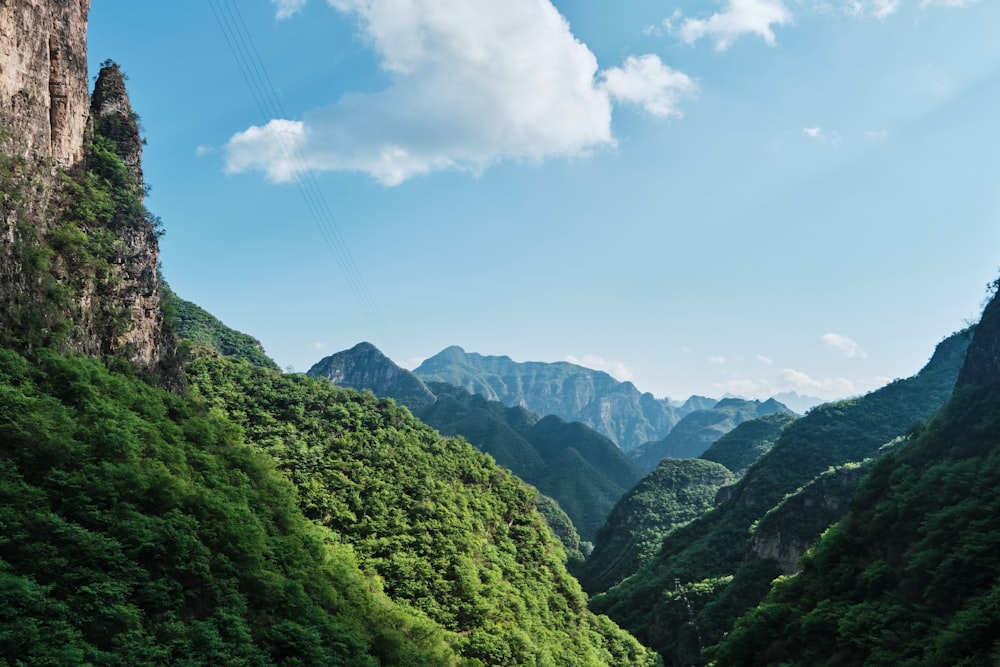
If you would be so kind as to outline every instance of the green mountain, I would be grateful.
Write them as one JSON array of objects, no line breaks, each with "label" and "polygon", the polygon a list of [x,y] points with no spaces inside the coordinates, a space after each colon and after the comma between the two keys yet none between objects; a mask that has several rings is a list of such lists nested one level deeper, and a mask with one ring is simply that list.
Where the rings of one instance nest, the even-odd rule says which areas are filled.
[{"label": "green mountain", "polygon": [[339,352],[318,362],[306,374],[310,376],[324,377],[337,384],[395,399],[407,407],[420,419],[448,436],[461,436],[554,500],[570,518],[583,540],[590,542],[618,499],[640,479],[641,473],[610,440],[581,423],[567,423],[555,416],[542,418],[520,407],[512,407],[472,394],[460,387],[440,382],[425,382],[395,364],[370,344],[362,343],[349,350]]},{"label": "green mountain", "polygon": [[788,425],[795,421],[797,417],[788,413],[781,412],[749,420],[743,422],[714,442],[699,458],[718,463],[737,474],[742,474],[755,462],[770,450]]},{"label": "green mountain", "polygon": [[598,531],[593,552],[575,573],[585,590],[593,594],[604,591],[637,571],[656,554],[664,538],[674,529],[696,518],[713,507],[719,489],[733,481],[733,473],[717,463],[696,459],[663,459],[657,468],[644,478],[617,503],[603,527]]},{"label": "green mountain", "polygon": [[228,327],[214,316],[195,304],[180,298],[163,284],[163,308],[172,324],[178,338],[223,356],[239,358],[261,367],[280,371],[278,366],[265,352],[259,340]]},{"label": "green mountain", "polygon": [[[672,532],[654,558],[629,578],[592,601],[591,608],[608,614],[670,661],[685,661],[698,652],[698,633],[707,646],[717,642],[743,612],[761,602],[771,580],[780,573],[777,562],[751,558],[750,528],[788,495],[830,468],[876,456],[881,446],[931,418],[949,398],[968,348],[970,332],[964,331],[941,341],[927,365],[914,377],[896,381],[861,398],[818,406],[785,428],[771,450],[750,467],[726,501],[698,519]],[[694,622],[700,633],[689,623],[688,602],[696,612]],[[678,591],[677,579],[684,589]]]},{"label": "green mountain", "polygon": [[466,388],[469,392],[509,406],[520,406],[538,414],[558,416],[568,422],[579,421],[614,441],[626,452],[643,443],[663,438],[683,416],[711,400],[696,396],[679,405],[640,392],[629,382],[620,382],[606,373],[565,362],[515,362],[505,356],[487,356],[465,352],[461,347],[451,346],[423,362],[413,373],[427,382],[442,382]]},{"label": "green mountain", "polygon": [[994,296],[977,327],[952,400],[925,428],[915,429],[903,444],[876,461],[857,492],[847,517],[828,531],[814,550],[802,560],[801,571],[795,577],[778,579],[764,602],[742,617],[728,636],[710,652],[717,665],[891,664],[896,665],[996,665],[1000,653],[1000,531],[995,520],[1000,510],[1000,304]]},{"label": "green mountain", "polygon": [[745,421],[773,414],[793,414],[785,406],[773,399],[764,401],[727,398],[716,403],[711,408],[696,410],[683,417],[664,439],[643,444],[629,452],[630,458],[644,470],[653,470],[663,458],[695,458],[704,453],[713,443]]}]

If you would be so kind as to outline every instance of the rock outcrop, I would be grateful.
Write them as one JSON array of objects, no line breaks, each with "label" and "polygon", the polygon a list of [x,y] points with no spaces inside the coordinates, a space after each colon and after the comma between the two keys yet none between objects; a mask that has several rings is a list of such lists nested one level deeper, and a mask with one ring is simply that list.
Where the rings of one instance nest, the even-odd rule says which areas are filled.
[{"label": "rock outcrop", "polygon": [[0,343],[26,352],[42,346],[98,357],[116,357],[130,361],[137,368],[159,372],[172,354],[174,343],[160,307],[158,232],[143,205],[144,186],[141,166],[142,142],[119,67],[108,60],[98,79],[92,106],[88,89],[86,32],[90,0],[0,0]]},{"label": "rock outcrop", "polygon": [[19,155],[32,162],[51,157],[58,165],[69,166],[82,160],[89,105],[86,52],[87,20],[91,0],[21,0],[0,2],[0,154]]}]

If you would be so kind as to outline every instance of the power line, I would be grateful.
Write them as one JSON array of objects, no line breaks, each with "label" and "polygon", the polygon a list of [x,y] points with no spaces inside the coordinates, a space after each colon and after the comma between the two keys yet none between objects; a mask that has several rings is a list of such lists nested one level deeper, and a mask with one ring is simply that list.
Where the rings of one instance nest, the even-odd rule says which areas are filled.
[{"label": "power line", "polygon": [[[326,244],[337,262],[347,284],[377,336],[384,340],[393,351],[398,350],[395,342],[370,292],[342,234],[330,207],[298,143],[292,140],[287,133],[278,131],[276,136],[282,155],[291,168],[291,176],[297,187]],[[234,0],[209,0],[209,4],[217,23],[266,124],[273,120],[287,118],[275,89],[237,4]]]}]

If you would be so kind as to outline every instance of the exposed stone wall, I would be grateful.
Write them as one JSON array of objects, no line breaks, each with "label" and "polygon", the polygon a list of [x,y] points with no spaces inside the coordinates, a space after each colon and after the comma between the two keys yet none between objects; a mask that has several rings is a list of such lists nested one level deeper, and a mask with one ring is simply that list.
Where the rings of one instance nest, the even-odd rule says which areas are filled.
[{"label": "exposed stone wall", "polygon": [[[92,106],[88,86],[86,31],[90,0],[0,0],[0,343],[26,350],[42,345],[98,357],[116,356],[156,373],[174,353],[174,339],[165,326],[160,301],[157,233],[143,207],[142,140],[118,65],[101,69]],[[129,173],[123,176],[108,150],[119,156]],[[113,210],[101,209],[100,196],[114,200]],[[94,195],[95,188],[105,188],[103,196]]]},{"label": "exposed stone wall", "polygon": [[82,159],[89,104],[86,55],[87,37],[87,22],[90,0],[0,0],[0,134],[0,150],[5,155],[20,155],[35,163],[50,157],[59,165],[70,166]]}]

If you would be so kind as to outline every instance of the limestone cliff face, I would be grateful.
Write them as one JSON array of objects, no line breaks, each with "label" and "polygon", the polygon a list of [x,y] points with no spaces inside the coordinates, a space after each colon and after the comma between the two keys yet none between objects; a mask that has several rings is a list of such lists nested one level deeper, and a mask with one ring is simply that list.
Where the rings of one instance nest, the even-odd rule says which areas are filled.
[{"label": "limestone cliff face", "polygon": [[90,0],[1,0],[0,5],[0,151],[5,155],[20,155],[33,162],[43,158],[53,158],[58,165],[69,166],[79,161],[83,156],[89,101],[87,78],[86,37]]},{"label": "limestone cliff face", "polygon": [[173,336],[167,331],[160,305],[157,231],[143,205],[142,142],[120,70],[111,62],[101,70],[91,105],[86,64],[86,31],[90,0],[0,0],[0,344],[27,351],[42,346],[94,356],[124,358],[143,369],[159,371],[174,349]]}]

